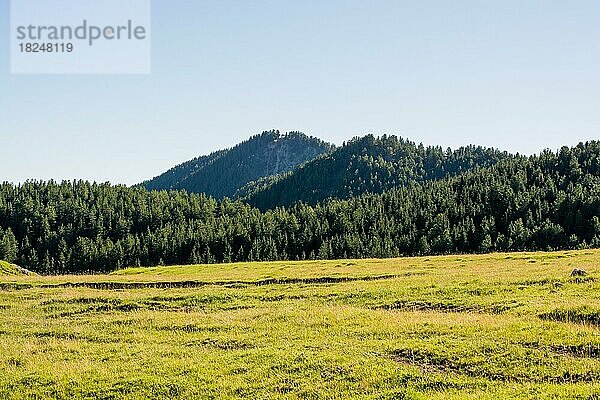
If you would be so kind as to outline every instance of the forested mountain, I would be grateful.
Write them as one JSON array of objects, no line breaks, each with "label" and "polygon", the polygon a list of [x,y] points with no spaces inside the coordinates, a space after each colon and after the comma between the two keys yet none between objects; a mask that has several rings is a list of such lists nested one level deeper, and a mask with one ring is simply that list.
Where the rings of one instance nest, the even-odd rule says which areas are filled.
[{"label": "forested mountain", "polygon": [[545,151],[538,156],[504,158],[490,167],[472,169],[459,175],[420,183],[414,181],[381,194],[368,194],[346,200],[335,199],[313,206],[302,203],[263,212],[240,201],[218,201],[206,196],[177,191],[149,192],[143,189],[82,182],[31,182],[20,185],[0,184],[0,258],[38,272],[54,273],[113,270],[124,266],[285,259],[386,257],[404,255],[600,247],[600,142],[589,142],[555,152]]},{"label": "forested mountain", "polygon": [[281,134],[277,131],[269,131],[258,134],[230,149],[218,151],[209,155],[197,158],[177,166],[157,177],[141,184],[145,188],[151,190],[159,190],[184,189],[191,193],[204,193],[219,199],[226,197],[234,197],[237,190],[251,182],[265,177],[291,171],[299,165],[331,150],[333,146],[316,138],[310,137],[298,132],[292,132],[285,134]]},{"label": "forested mountain", "polygon": [[216,160],[217,160],[226,154],[229,150],[219,150],[208,155],[202,156],[196,158],[178,165],[172,168],[166,172],[150,180],[144,182],[138,186],[142,186],[149,190],[169,190],[174,189],[181,182],[192,176],[197,172],[212,164]]},{"label": "forested mountain", "polygon": [[281,206],[288,206],[299,200],[313,205],[328,198],[348,198],[367,193],[381,193],[392,188],[405,186],[411,183],[421,182],[454,176],[477,167],[491,166],[500,160],[511,157],[508,153],[491,149],[473,146],[463,147],[453,151],[439,147],[425,147],[395,136],[375,137],[371,135],[360,138],[356,138],[332,152],[328,153],[309,162],[290,173],[251,185],[245,188],[247,202],[263,210]]}]

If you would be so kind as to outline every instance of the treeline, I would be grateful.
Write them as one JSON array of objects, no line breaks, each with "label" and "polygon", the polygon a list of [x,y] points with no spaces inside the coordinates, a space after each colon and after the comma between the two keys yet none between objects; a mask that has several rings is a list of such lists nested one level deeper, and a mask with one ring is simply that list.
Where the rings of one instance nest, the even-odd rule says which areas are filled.
[{"label": "treeline", "polygon": [[354,139],[333,151],[315,159],[286,175],[257,182],[256,188],[247,188],[248,195],[245,199],[248,203],[264,210],[280,206],[288,206],[300,200],[313,205],[330,198],[344,199],[368,193],[382,193],[396,187],[454,176],[478,167],[488,167],[504,159],[515,157],[505,152],[479,146],[462,147],[456,150],[444,149],[438,146],[425,146],[394,136],[376,137],[369,135],[364,137]]},{"label": "treeline", "polygon": [[188,194],[182,191],[148,192],[142,189],[83,182],[57,183],[30,182],[20,185],[4,184],[0,186],[0,257],[38,272],[55,273],[94,271],[107,271],[126,266],[264,260],[382,257],[472,252],[563,249],[600,246],[600,142],[589,142],[570,149],[565,147],[556,153],[548,151],[534,157],[505,158],[490,167],[471,170],[454,177],[420,183],[413,183],[379,194],[369,194],[345,200],[334,199],[315,206],[299,203],[287,208],[278,208],[263,213],[241,201],[217,201],[204,195]]}]

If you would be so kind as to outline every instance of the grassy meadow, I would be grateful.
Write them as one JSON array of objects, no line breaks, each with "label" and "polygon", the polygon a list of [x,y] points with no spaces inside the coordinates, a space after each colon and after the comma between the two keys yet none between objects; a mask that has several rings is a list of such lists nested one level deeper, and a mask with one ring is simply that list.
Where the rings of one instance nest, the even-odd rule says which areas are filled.
[{"label": "grassy meadow", "polygon": [[[390,259],[254,263],[125,269],[109,275],[43,277],[19,275],[0,268],[0,399],[52,398],[67,399],[445,399],[600,399],[600,250],[543,253],[521,253]],[[588,275],[571,277],[574,268],[586,270]]]},{"label": "grassy meadow", "polygon": [[22,275],[23,273],[18,267],[5,261],[0,260],[0,279],[7,276],[15,276]]}]

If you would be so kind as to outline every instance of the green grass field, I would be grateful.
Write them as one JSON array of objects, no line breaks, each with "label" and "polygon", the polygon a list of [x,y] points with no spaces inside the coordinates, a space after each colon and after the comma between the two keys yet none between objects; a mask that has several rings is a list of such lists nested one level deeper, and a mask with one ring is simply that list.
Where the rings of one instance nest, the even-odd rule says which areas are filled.
[{"label": "green grass field", "polygon": [[[382,260],[353,260],[259,263],[130,269],[109,275],[44,277],[0,273],[0,398],[173,399],[280,399],[496,399],[519,398],[542,399],[600,399],[600,251],[574,251],[570,252],[472,255]],[[570,277],[574,267],[588,271],[586,276]]]}]

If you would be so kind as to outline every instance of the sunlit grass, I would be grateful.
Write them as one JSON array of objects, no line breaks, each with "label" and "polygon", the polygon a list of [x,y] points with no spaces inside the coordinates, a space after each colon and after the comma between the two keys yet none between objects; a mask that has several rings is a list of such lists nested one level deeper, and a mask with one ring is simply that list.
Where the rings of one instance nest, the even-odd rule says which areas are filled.
[{"label": "sunlit grass", "polygon": [[[1,276],[0,302],[0,398],[176,398],[421,399],[576,398],[593,400],[600,397],[600,251],[474,255],[377,260],[352,260],[227,264],[122,270],[110,275],[45,277]],[[569,275],[574,268],[584,269],[589,274],[579,279]],[[110,283],[136,283],[135,288],[111,287]],[[101,289],[93,289],[98,282],[106,283]],[[64,285],[85,283],[80,288]],[[156,282],[172,284],[157,287]]]},{"label": "sunlit grass", "polygon": [[16,266],[5,261],[1,260],[0,261],[0,277],[19,275],[23,275],[18,269]]}]

